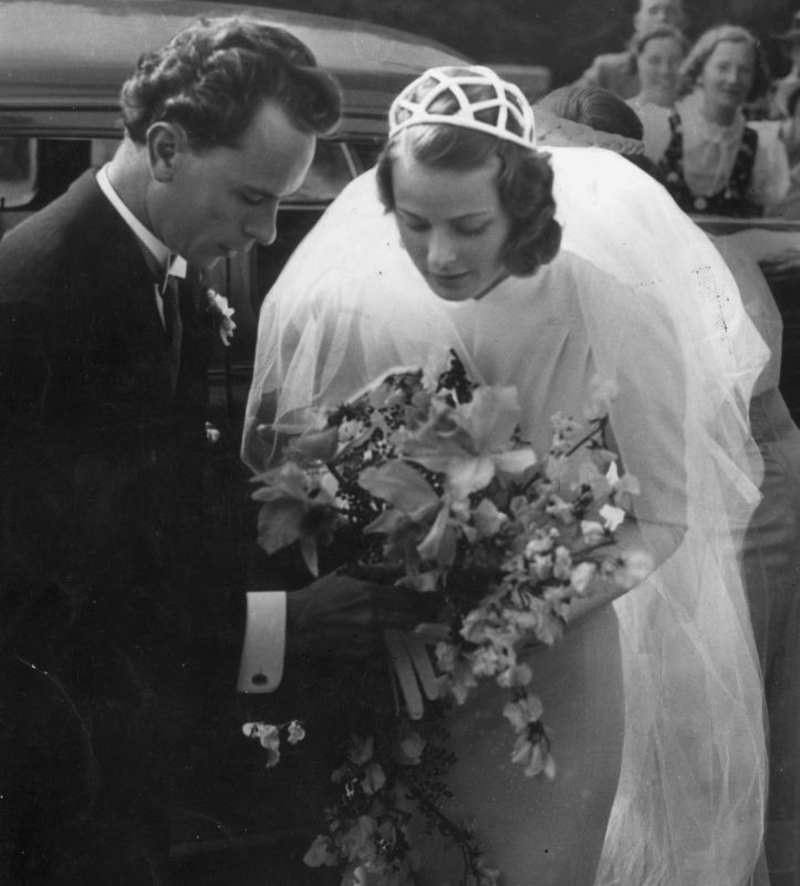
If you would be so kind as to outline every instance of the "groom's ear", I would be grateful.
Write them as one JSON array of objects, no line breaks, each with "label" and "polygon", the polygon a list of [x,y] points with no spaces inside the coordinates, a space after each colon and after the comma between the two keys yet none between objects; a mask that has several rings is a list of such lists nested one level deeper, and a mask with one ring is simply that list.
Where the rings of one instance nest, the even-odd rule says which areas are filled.
[{"label": "groom's ear", "polygon": [[152,125],[148,130],[146,136],[149,162],[153,174],[158,182],[169,182],[173,177],[176,161],[182,151],[188,147],[188,140],[184,129],[179,125],[165,121],[161,121]]}]

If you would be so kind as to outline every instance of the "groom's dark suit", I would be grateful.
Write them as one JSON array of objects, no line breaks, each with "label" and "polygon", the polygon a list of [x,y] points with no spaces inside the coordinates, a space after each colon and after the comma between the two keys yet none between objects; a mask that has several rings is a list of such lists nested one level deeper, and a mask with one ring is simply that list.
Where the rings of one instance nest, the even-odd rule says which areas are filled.
[{"label": "groom's dark suit", "polygon": [[134,884],[159,882],[168,838],[161,816],[182,734],[193,687],[235,686],[241,635],[236,602],[215,601],[196,577],[202,574],[201,476],[205,443],[206,372],[216,332],[200,279],[190,270],[181,292],[182,338],[179,373],[173,390],[165,334],[142,245],[101,192],[91,171],[55,202],[9,233],[0,245],[0,650],[0,883]]}]

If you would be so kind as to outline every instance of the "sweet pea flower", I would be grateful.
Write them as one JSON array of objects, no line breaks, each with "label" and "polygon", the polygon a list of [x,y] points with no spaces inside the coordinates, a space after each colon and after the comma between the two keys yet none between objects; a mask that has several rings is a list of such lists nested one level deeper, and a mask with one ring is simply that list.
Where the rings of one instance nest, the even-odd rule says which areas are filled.
[{"label": "sweet pea flower", "polygon": [[613,532],[622,524],[626,516],[626,512],[621,508],[608,504],[600,508],[599,513],[603,520],[606,528],[610,531]]},{"label": "sweet pea flower", "polygon": [[581,562],[571,571],[570,584],[571,588],[579,595],[584,595],[596,570],[595,564],[588,562]]},{"label": "sweet pea flower", "polygon": [[477,532],[478,538],[487,538],[495,536],[508,521],[508,517],[498,509],[494,503],[487,499],[483,499],[479,504],[472,512],[472,516]]},{"label": "sweet pea flower", "polygon": [[630,590],[647,578],[653,570],[654,566],[653,558],[649,553],[639,550],[634,550],[621,554],[622,565],[615,573],[615,580],[618,586],[626,590]]},{"label": "sweet pea flower", "polygon": [[246,736],[257,738],[262,747],[267,751],[267,760],[266,764],[267,768],[272,768],[278,764],[280,760],[280,732],[277,726],[260,722],[244,723],[242,729]]},{"label": "sweet pea flower", "polygon": [[303,863],[310,867],[331,866],[338,864],[339,860],[336,852],[331,846],[330,840],[326,836],[318,835],[303,857]]},{"label": "sweet pea flower", "polygon": [[399,745],[399,749],[402,757],[402,762],[407,765],[419,765],[426,744],[425,740],[415,731],[413,731],[401,741]]},{"label": "sweet pea flower", "polygon": [[222,342],[226,347],[230,345],[235,330],[238,326],[232,318],[236,310],[231,308],[227,299],[223,296],[210,288],[206,290],[206,294],[210,308],[217,314],[219,325],[219,334]]},{"label": "sweet pea flower", "polygon": [[288,735],[287,740],[292,744],[297,744],[305,738],[306,734],[305,729],[299,721],[293,719],[288,726]]},{"label": "sweet pea flower", "polygon": [[550,780],[555,779],[556,771],[554,758],[543,746],[543,741],[532,741],[522,734],[517,737],[512,755],[512,762],[518,763],[525,766],[524,773],[527,777],[534,777],[543,774]]},{"label": "sweet pea flower", "polygon": [[540,699],[535,694],[527,693],[525,697],[506,704],[503,710],[503,716],[508,719],[516,733],[521,733],[527,731],[528,725],[537,722],[541,719],[544,710]]},{"label": "sweet pea flower", "polygon": [[580,526],[583,543],[589,546],[593,546],[602,543],[605,538],[605,531],[603,525],[597,521],[587,520],[582,520]]},{"label": "sweet pea flower", "polygon": [[618,397],[619,387],[615,379],[603,378],[596,374],[590,381],[590,394],[591,402],[586,411],[586,418],[591,419],[597,419],[607,415],[613,402]]},{"label": "sweet pea flower", "polygon": [[382,767],[379,763],[373,762],[367,765],[364,775],[361,781],[361,787],[364,793],[369,796],[380,790],[386,784],[386,776]]},{"label": "sweet pea flower", "polygon": [[360,815],[356,823],[341,837],[340,849],[349,861],[373,862],[376,852],[376,848],[372,839],[377,826],[375,821],[370,815]]}]

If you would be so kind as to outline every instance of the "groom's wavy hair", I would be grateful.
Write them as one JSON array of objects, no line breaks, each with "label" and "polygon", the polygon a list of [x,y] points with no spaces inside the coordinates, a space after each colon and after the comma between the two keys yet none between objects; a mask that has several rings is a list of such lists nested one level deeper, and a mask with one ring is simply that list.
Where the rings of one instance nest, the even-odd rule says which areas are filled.
[{"label": "groom's wavy hair", "polygon": [[179,33],[165,47],[141,55],[135,72],[122,87],[120,101],[124,126],[132,140],[144,145],[148,128],[159,121],[175,122],[185,128],[192,148],[199,150],[220,146],[236,147],[265,100],[273,100],[283,109],[295,127],[310,134],[324,135],[333,131],[340,121],[342,104],[341,91],[335,79],[317,66],[315,57],[307,46],[285,30],[247,16],[231,16],[223,18],[198,20]]},{"label": "groom's wavy hair", "polygon": [[[482,132],[448,124],[423,123],[409,127],[390,138],[379,158],[376,173],[380,197],[387,210],[394,211],[393,163],[396,152],[405,144],[416,161],[428,167],[458,171],[471,171],[482,167],[496,157],[501,161],[496,181],[500,203],[510,219],[510,230],[502,252],[503,265],[512,276],[532,276],[541,265],[549,263],[557,255],[561,242],[561,227],[555,219],[556,204],[553,195],[553,174],[548,155]],[[436,113],[440,109],[434,104],[429,110]],[[441,100],[450,102],[452,97],[444,95]]]}]

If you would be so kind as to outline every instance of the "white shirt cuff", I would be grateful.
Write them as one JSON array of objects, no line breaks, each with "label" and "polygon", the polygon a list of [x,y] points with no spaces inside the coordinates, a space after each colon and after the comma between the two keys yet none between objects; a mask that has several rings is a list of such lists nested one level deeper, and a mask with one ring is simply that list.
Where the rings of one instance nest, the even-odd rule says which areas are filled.
[{"label": "white shirt cuff", "polygon": [[247,611],[244,643],[236,691],[248,693],[268,693],[278,688],[282,679],[284,662],[286,626],[286,592],[247,592]]}]

